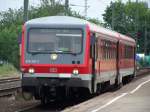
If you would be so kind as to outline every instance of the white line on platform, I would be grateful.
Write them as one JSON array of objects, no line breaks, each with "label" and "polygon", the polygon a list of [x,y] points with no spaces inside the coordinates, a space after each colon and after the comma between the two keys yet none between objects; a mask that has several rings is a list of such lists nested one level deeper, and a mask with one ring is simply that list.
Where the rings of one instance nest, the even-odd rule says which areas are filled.
[{"label": "white line on platform", "polygon": [[96,109],[91,111],[92,112],[96,112],[106,107],[114,102],[128,94],[129,93],[124,93],[119,96],[113,99],[104,105]]},{"label": "white line on platform", "polygon": [[135,89],[130,92],[130,94],[133,94],[135,92],[141,87],[145,84],[149,82],[150,82],[150,79],[146,81],[137,86]]},{"label": "white line on platform", "polygon": [[96,109],[91,111],[92,112],[97,112],[104,108],[108,106],[119,99],[125,96],[130,93],[131,94],[132,94],[138,90],[139,88],[140,90],[140,86],[141,87],[145,84],[149,82],[150,82],[150,79],[140,84],[134,89],[130,92],[128,93],[123,93],[119,96],[118,96],[110,101],[104,105],[103,105],[100,107]]}]

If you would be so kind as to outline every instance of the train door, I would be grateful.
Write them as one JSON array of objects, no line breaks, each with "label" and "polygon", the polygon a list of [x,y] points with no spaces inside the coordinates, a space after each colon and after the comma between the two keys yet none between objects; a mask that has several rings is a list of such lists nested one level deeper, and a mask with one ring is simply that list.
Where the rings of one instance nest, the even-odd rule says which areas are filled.
[{"label": "train door", "polygon": [[132,77],[136,77],[136,68],[137,70],[136,61],[136,47],[134,45],[133,49],[134,51],[132,52],[134,52],[133,56],[134,54],[134,76]]},{"label": "train door", "polygon": [[92,92],[93,94],[96,90],[96,67],[97,53],[97,43],[95,33],[92,33],[90,39],[90,57],[92,60]]},{"label": "train door", "polygon": [[121,55],[122,51],[122,45],[120,41],[118,41],[117,44],[117,57],[116,55],[117,62],[116,67],[117,65],[116,69],[117,67],[117,73],[115,85],[120,88],[122,85],[122,76],[120,72],[121,70],[120,65],[121,67],[121,59],[122,53]]}]

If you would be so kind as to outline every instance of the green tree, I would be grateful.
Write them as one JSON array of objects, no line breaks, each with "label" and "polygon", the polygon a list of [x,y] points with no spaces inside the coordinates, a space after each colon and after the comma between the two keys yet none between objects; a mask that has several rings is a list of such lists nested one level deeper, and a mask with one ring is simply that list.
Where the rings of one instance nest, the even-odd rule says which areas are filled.
[{"label": "green tree", "polygon": [[[110,6],[107,7],[104,14],[103,13],[103,17],[105,24],[104,23],[105,27],[112,28],[112,21],[114,21],[114,30],[115,30],[119,32],[125,32],[125,30],[126,30],[124,26],[126,25],[124,25],[125,23],[123,22],[125,18],[124,19],[125,15],[124,12],[125,14],[125,5],[120,1],[117,2],[112,2],[111,1]],[[113,13],[114,11],[114,15]]]},{"label": "green tree", "polygon": [[[112,26],[112,20],[114,20],[114,30],[123,34],[128,35],[132,37],[137,40],[137,44],[141,46],[140,47],[139,52],[144,52],[143,46],[144,46],[145,29],[147,29],[148,32],[150,28],[149,26],[150,22],[150,10],[148,8],[147,3],[143,2],[135,3],[137,2],[132,2],[128,1],[127,3],[122,3],[121,0],[119,0],[115,2],[111,2],[109,6],[106,9],[104,15],[103,13],[103,18],[105,23],[104,24],[105,26],[111,28]],[[114,7],[114,14],[112,14],[113,10],[113,5]],[[114,15],[113,17],[111,16]],[[147,38],[149,38],[148,36]]]}]

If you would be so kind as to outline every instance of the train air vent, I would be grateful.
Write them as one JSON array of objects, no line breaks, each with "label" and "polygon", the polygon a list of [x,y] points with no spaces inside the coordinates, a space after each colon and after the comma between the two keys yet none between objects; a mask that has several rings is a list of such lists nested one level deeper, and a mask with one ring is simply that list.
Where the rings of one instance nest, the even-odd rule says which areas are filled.
[{"label": "train air vent", "polygon": [[77,64],[80,64],[80,61],[77,61]]},{"label": "train air vent", "polygon": [[72,64],[75,64],[75,61],[72,61]]}]

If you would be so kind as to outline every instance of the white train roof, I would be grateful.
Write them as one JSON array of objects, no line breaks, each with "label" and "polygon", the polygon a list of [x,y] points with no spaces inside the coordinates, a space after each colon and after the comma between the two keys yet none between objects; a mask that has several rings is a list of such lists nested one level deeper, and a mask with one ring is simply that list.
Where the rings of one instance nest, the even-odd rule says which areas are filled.
[{"label": "white train roof", "polygon": [[89,22],[86,23],[89,25],[91,31],[98,32],[99,32],[103,34],[109,35],[110,36],[115,37],[122,40],[125,40],[135,43],[135,40],[130,37],[127,36],[119,33],[111,30],[109,29],[104,28],[102,27]]},{"label": "white train roof", "polygon": [[73,25],[71,24],[76,25],[86,25],[87,21],[82,19],[77,18],[69,16],[49,16],[47,17],[43,17],[30,20],[27,22],[25,23],[28,24],[70,24]]},{"label": "white train roof", "polygon": [[85,20],[74,17],[68,16],[50,16],[46,17],[43,17],[30,20],[26,22],[27,26],[29,23],[29,25],[38,24],[42,25],[46,24],[44,25],[50,24],[65,25],[88,25],[91,31],[96,32],[98,32],[104,34],[109,35],[113,37],[115,37],[122,40],[125,40],[135,43],[135,40],[127,36],[121,34],[117,32],[104,28],[95,24],[89,22]]}]

